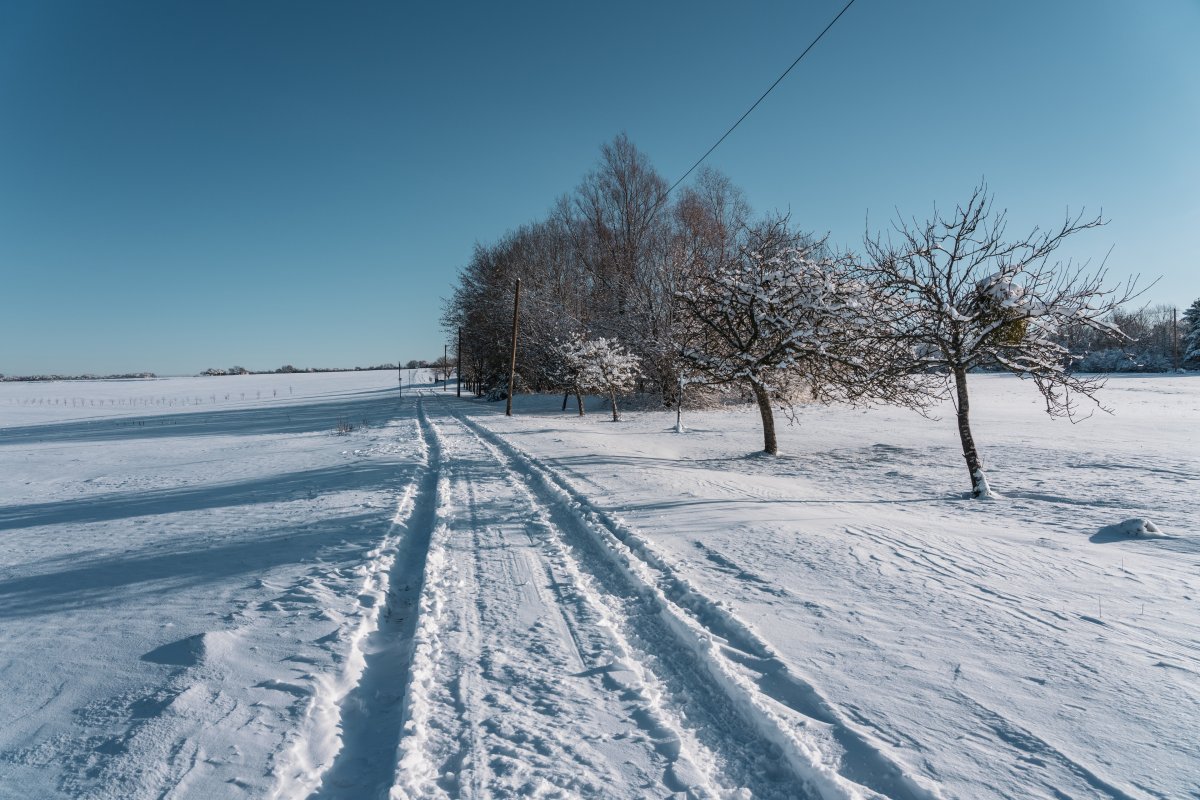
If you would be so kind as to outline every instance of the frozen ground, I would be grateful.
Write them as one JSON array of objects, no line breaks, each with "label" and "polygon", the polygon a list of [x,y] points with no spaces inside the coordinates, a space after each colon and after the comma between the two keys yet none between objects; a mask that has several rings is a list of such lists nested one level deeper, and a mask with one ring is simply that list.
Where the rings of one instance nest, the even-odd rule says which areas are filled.
[{"label": "frozen ground", "polygon": [[[1000,376],[977,379],[973,415],[997,502],[971,501],[950,420],[928,421],[901,411],[809,408],[781,432],[782,457],[758,457],[757,414],[750,409],[687,415],[681,436],[669,414],[630,413],[622,423],[558,413],[558,399],[518,397],[514,419],[494,405],[415,387],[398,396],[395,373],[376,372],[0,386],[0,798],[700,797],[1200,798],[1200,535],[1192,511],[1200,484],[1200,378],[1115,378],[1105,396],[1117,413],[1076,425],[1044,419],[1031,387]],[[1138,516],[1155,524],[1161,536],[1134,536],[1119,523]]]}]

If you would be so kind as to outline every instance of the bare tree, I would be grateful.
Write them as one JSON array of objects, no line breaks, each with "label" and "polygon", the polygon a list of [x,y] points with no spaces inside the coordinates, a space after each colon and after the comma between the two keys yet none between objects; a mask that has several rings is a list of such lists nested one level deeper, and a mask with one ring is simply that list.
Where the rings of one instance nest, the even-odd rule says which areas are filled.
[{"label": "bare tree", "polygon": [[674,298],[668,287],[672,216],[666,200],[667,182],[624,132],[602,146],[598,166],[583,179],[568,202],[560,205],[557,213],[572,242],[574,256],[582,271],[587,304],[580,321],[590,336],[622,337],[641,359],[643,378],[664,393],[675,384],[669,339]]},{"label": "bare tree", "polygon": [[970,426],[969,372],[978,368],[1000,369],[1034,381],[1050,415],[1076,418],[1080,396],[1101,407],[1095,396],[1103,379],[1071,372],[1074,356],[1063,343],[1062,331],[1075,325],[1125,337],[1110,318],[1120,305],[1135,295],[1133,279],[1115,288],[1106,288],[1106,271],[1053,259],[1068,236],[1103,224],[1101,217],[1067,216],[1060,226],[1047,230],[1036,228],[1022,239],[1007,238],[1005,211],[995,211],[985,183],[978,185],[967,202],[947,216],[936,211],[927,222],[897,220],[890,235],[865,239],[867,263],[863,265],[864,278],[882,299],[882,336],[911,372],[929,377],[931,391],[941,398],[953,392],[959,434],[974,497],[992,496]]},{"label": "bare tree", "polygon": [[695,286],[697,277],[735,262],[751,230],[751,210],[742,192],[723,173],[708,167],[701,167],[694,185],[682,188],[674,208],[673,232],[668,256],[661,274],[662,287],[671,302],[663,304],[669,311],[664,340],[660,348],[660,359],[673,379],[671,387],[664,387],[664,404],[674,404],[677,416],[677,429],[682,431],[681,418],[684,386],[709,383],[703,374],[695,373],[685,378],[689,365],[686,353],[700,344],[692,338],[703,331],[693,324],[695,320],[680,310],[680,292]]},{"label": "bare tree", "polygon": [[618,316],[635,313],[644,299],[636,296],[656,266],[655,261],[666,218],[661,201],[667,187],[666,182],[624,132],[602,146],[600,164],[581,183],[575,194],[575,224],[573,228],[578,254],[591,272],[599,298]]},{"label": "bare tree", "polygon": [[449,356],[444,355],[439,357],[430,363],[433,369],[435,380],[439,380],[444,383],[449,381],[450,377],[454,374],[457,364],[454,358]]}]

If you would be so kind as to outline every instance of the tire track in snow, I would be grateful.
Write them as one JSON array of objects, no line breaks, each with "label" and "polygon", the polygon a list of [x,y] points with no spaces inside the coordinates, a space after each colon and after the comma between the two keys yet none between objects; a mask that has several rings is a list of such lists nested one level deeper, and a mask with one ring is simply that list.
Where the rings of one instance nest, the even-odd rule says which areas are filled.
[{"label": "tire track in snow", "polygon": [[442,707],[446,708],[445,694],[450,693],[450,705],[465,711],[459,685],[439,683],[437,667],[442,660],[445,647],[442,635],[446,622],[450,578],[445,548],[446,524],[450,511],[448,471],[443,461],[442,445],[425,413],[422,397],[419,403],[419,421],[424,437],[438,452],[437,473],[431,473],[436,483],[436,499],[425,556],[425,571],[418,602],[416,626],[412,640],[412,656],[404,695],[402,727],[393,765],[394,772],[388,796],[396,800],[437,795],[442,763],[434,764],[429,753],[431,740],[445,736],[447,721],[438,719],[438,695],[442,696]]},{"label": "tire track in snow", "polygon": [[423,461],[400,494],[390,529],[379,546],[369,554],[359,600],[362,612],[357,628],[350,634],[350,645],[344,668],[334,676],[315,676],[312,698],[304,714],[304,728],[281,760],[274,798],[356,798],[382,795],[393,782],[395,750],[400,736],[403,685],[412,657],[412,639],[416,627],[415,602],[422,580],[428,548],[435,498],[436,473],[440,458],[436,443],[430,441],[422,427],[423,411],[420,398],[415,407],[419,423],[414,427]]},{"label": "tire track in snow", "polygon": [[[484,752],[482,725],[480,714],[483,701],[480,690],[483,680],[479,663],[472,657],[459,665],[459,675],[456,684],[456,699],[464,729],[456,762],[461,772],[466,772],[468,795],[474,797],[484,797],[489,782],[488,765]],[[471,550],[473,557],[469,566],[460,577],[457,584],[460,596],[473,598],[473,602],[462,604],[463,622],[456,652],[460,655],[473,654],[482,641],[481,619],[483,615],[481,587],[484,583],[481,556],[483,544],[480,536],[475,482],[466,483],[468,507],[470,512]],[[454,788],[455,782],[445,780],[445,787]],[[435,435],[441,436],[439,429],[434,425]]]},{"label": "tire track in snow", "polygon": [[420,604],[437,612],[421,618],[420,627],[426,636],[413,669],[412,712],[401,746],[394,797],[657,796],[680,792],[699,798],[718,796],[653,700],[659,693],[649,685],[600,610],[591,608],[564,551],[555,551],[548,520],[504,463],[473,432],[457,423],[445,432],[432,422],[429,428],[444,452],[441,501],[431,551],[444,566],[428,578]]},{"label": "tire track in snow", "polygon": [[529,502],[545,520],[563,552],[569,554],[579,576],[575,581],[597,606],[607,610],[608,624],[625,645],[625,658],[641,672],[649,689],[650,706],[686,749],[698,754],[692,761],[707,766],[706,782],[715,784],[719,794],[733,795],[748,792],[757,797],[878,797],[876,793],[832,774],[816,775],[810,764],[806,771],[797,770],[781,744],[748,713],[742,698],[731,696],[714,674],[701,645],[687,638],[667,608],[667,600],[651,586],[636,579],[631,563],[609,549],[608,543],[595,536],[588,520],[548,489],[536,467],[513,456],[501,439],[469,420],[455,415],[505,469],[513,483],[523,487]]},{"label": "tire track in snow", "polygon": [[[757,752],[774,752],[797,786],[802,783],[815,795],[828,798],[860,797],[937,798],[940,792],[890,758],[887,745],[822,697],[814,688],[794,673],[769,645],[724,606],[703,596],[628,526],[600,510],[545,465],[475,421],[450,412],[485,443],[548,512],[558,528],[568,532],[571,546],[588,555],[586,568],[612,596],[637,594],[648,608],[645,613],[628,615],[622,622],[664,671],[687,688],[680,695],[694,724],[696,707],[686,699],[700,684],[709,701],[721,703],[731,724],[709,715],[709,730],[696,730],[716,750],[726,749],[733,754],[723,766],[737,772],[737,752],[750,752],[729,740],[758,741]],[[698,666],[689,670],[679,663],[681,653],[690,653]],[[770,783],[755,790],[756,795],[770,796]],[[742,764],[742,775],[754,772]]]}]

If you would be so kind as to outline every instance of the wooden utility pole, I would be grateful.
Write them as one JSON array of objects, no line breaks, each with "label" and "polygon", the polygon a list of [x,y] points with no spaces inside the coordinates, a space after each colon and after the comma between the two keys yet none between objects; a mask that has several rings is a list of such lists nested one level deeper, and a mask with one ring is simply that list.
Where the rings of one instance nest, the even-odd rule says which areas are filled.
[{"label": "wooden utility pole", "polygon": [[403,367],[402,363],[398,365],[398,379],[400,394],[402,397],[403,385]]},{"label": "wooden utility pole", "polygon": [[519,305],[521,285],[521,279],[516,278],[512,332],[510,371],[506,407],[506,416],[512,416],[512,398],[515,385],[515,370],[519,312]]},{"label": "wooden utility pole", "polygon": [[457,330],[456,363],[456,396],[461,398],[462,375],[461,372],[461,326]]}]

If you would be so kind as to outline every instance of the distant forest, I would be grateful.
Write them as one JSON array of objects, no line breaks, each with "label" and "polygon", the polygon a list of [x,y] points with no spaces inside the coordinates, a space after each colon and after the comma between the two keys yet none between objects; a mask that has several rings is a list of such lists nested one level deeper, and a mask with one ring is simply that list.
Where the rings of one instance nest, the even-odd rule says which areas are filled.
[{"label": "distant forest", "polygon": [[[201,372],[200,376],[251,375],[268,374],[319,373],[385,370],[397,370],[397,365],[390,363],[365,367],[331,368],[298,368],[289,364],[273,370],[251,370],[238,366],[227,369],[211,368]],[[0,373],[0,381],[9,382],[85,381],[90,380],[123,380],[152,379],[161,377],[152,372],[129,373],[104,375],[94,374],[68,375],[52,374],[17,376],[7,376]],[[419,365],[424,366],[427,362],[421,361]]]},{"label": "distant forest", "polygon": [[1121,342],[1112,337],[1099,336],[1089,331],[1069,331],[1081,339],[1066,343],[1072,352],[1081,354],[1082,358],[1072,367],[1078,372],[1167,372],[1176,368],[1200,370],[1200,298],[1183,312],[1173,306],[1164,304],[1133,311],[1117,311],[1112,321],[1133,340],[1129,342]]}]

